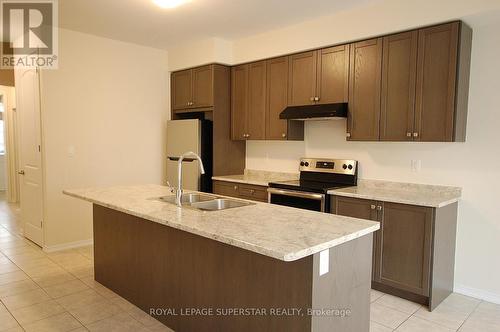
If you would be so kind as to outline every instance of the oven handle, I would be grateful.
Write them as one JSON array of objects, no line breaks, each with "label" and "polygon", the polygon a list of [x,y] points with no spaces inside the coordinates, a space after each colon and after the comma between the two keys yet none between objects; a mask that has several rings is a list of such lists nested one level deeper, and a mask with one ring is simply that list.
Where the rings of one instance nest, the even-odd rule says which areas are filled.
[{"label": "oven handle", "polygon": [[[267,190],[269,194],[276,194],[279,195],[296,197],[315,200],[322,201],[325,199],[325,195],[323,194],[310,193],[294,191],[279,189],[272,188],[268,188]],[[269,202],[270,200],[270,195],[269,196]]]}]

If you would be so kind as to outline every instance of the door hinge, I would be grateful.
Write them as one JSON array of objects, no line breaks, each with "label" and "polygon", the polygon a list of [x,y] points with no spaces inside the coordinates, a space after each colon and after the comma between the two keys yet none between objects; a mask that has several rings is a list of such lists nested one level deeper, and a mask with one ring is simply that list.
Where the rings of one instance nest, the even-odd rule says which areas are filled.
[{"label": "door hinge", "polygon": [[42,146],[38,145],[38,151],[41,152],[41,147]]}]

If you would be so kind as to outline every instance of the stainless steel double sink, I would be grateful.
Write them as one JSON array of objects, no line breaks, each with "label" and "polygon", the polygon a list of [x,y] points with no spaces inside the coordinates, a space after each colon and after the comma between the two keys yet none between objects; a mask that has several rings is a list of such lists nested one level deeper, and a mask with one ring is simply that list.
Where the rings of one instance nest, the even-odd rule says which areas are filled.
[{"label": "stainless steel double sink", "polygon": [[[246,206],[255,205],[255,203],[221,197],[216,195],[195,193],[186,193],[181,196],[181,205],[187,207],[204,211],[217,211]],[[175,196],[173,195],[158,198],[158,200],[175,205]]]}]

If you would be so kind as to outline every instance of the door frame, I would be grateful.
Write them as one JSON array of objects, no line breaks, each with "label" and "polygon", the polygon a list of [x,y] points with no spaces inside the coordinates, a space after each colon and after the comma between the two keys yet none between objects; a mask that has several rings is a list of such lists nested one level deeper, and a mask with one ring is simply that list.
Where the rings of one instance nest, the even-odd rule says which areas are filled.
[{"label": "door frame", "polygon": [[[42,104],[42,71],[37,67],[35,68],[14,68],[16,76],[17,78],[17,73],[27,70],[35,70],[38,81],[39,111],[40,135],[40,157],[41,179],[41,187],[42,225],[42,237],[40,247],[45,248],[46,228],[46,176],[45,165],[46,163],[44,151],[44,135],[43,117]],[[18,145],[22,144],[22,136],[21,129],[20,127],[17,135],[18,141]],[[15,94],[16,98],[16,105],[19,105],[18,99],[20,98],[20,94],[18,92],[18,86],[16,85],[16,90]],[[19,162],[18,167],[21,168],[23,163],[21,153],[19,153]],[[24,221],[22,221],[23,225],[23,237],[25,232],[24,227]],[[21,189],[21,181],[19,181],[19,185]]]},{"label": "door frame", "polygon": [[[19,203],[20,191],[20,185],[18,172],[19,164],[19,134],[18,121],[16,111],[16,95],[14,86],[6,86],[0,85],[0,96],[3,96],[4,112],[4,129],[6,168],[6,177],[7,185],[6,189],[7,201],[11,203]],[[8,144],[10,140],[12,144]]]}]

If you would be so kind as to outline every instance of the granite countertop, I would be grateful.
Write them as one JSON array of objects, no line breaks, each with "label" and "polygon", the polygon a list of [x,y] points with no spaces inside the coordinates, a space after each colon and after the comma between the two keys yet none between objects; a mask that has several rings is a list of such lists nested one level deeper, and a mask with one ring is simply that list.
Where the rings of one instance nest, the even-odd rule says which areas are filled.
[{"label": "granite countertop", "polygon": [[298,173],[287,173],[275,172],[256,170],[249,170],[245,169],[244,174],[238,175],[217,176],[213,176],[212,179],[215,180],[231,182],[248,184],[264,186],[268,186],[269,182],[283,181],[292,180],[296,180],[300,177]]},{"label": "granite countertop", "polygon": [[380,228],[379,223],[371,221],[263,203],[219,211],[205,212],[188,208],[180,208],[172,204],[161,202],[155,199],[163,196],[172,195],[167,187],[156,185],[141,185],[135,186],[65,190],[65,194],[167,226],[208,238],[237,247],[284,261],[294,261],[374,232]]},{"label": "granite countertop", "polygon": [[358,187],[348,187],[328,191],[328,194],[332,195],[384,201],[389,202],[406,204],[438,208],[457,202],[461,197],[461,188],[457,187],[444,186],[420,184],[394,182],[378,180],[358,180]]}]

